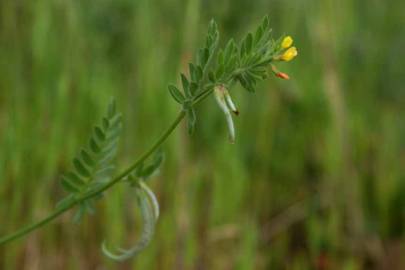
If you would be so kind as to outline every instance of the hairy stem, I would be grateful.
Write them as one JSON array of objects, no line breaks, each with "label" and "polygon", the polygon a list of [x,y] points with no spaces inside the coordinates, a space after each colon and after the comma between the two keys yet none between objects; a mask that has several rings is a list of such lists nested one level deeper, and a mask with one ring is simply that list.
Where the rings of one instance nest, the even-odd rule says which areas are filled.
[{"label": "hairy stem", "polygon": [[[185,116],[185,111],[182,110],[174,121],[152,146],[130,166],[120,174],[104,185],[100,186],[101,187],[79,197],[62,207],[58,209],[40,221],[24,227],[14,233],[5,236],[0,239],[0,246],[22,237],[35,230],[38,229],[54,220],[62,214],[80,203],[98,195],[107,190],[122,180],[132,172],[138,165],[144,161],[159,148],[176,128]],[[201,93],[196,96],[193,101],[193,105],[198,104],[210,95],[214,89],[214,85],[209,83],[204,87],[199,86],[202,90]],[[248,68],[241,68],[232,73],[230,77],[225,81],[231,82],[241,73]]]},{"label": "hairy stem", "polygon": [[[251,32],[244,38],[239,47],[231,42],[225,50],[226,54],[222,49],[218,57],[216,73],[214,76],[209,76],[208,68],[209,70],[217,47],[219,35],[215,21],[211,21],[205,47],[199,51],[197,70],[190,67],[190,75],[191,79],[198,77],[199,79],[197,86],[190,84],[187,78],[182,74],[182,83],[186,98],[184,96],[176,87],[170,90],[175,100],[179,103],[183,105],[183,109],[172,123],[149,149],[135,161],[132,165],[103,185],[86,193],[78,194],[70,200],[66,201],[61,207],[57,207],[55,211],[41,220],[30,225],[26,226],[15,232],[0,238],[0,246],[20,238],[37,229],[51,222],[62,214],[75,206],[84,202],[89,199],[99,195],[124,179],[136,168],[156,151],[166,140],[177,127],[186,115],[186,111],[193,113],[188,115],[189,122],[194,124],[195,118],[194,110],[190,110],[190,106],[196,105],[205,99],[212,93],[216,86],[223,85],[230,86],[238,80],[246,90],[252,91],[257,81],[263,80],[266,76],[266,72],[261,69],[267,67],[273,60],[275,54],[279,58],[279,54],[285,49],[281,45],[282,40],[273,42],[270,37],[269,21],[267,15],[255,33],[255,42]],[[233,131],[232,120],[228,110],[225,110],[232,131]],[[297,53],[295,47],[290,47],[295,49],[295,55],[287,60],[291,60]],[[192,95],[190,89],[197,88]],[[245,66],[239,66],[241,62]],[[199,66],[202,62],[204,67]],[[262,46],[257,47],[258,43]],[[208,78],[210,82],[206,82]],[[220,78],[215,79],[216,76]]]},{"label": "hairy stem", "polygon": [[38,229],[54,220],[62,214],[76,205],[105,191],[113,186],[118,183],[131,173],[138,165],[144,161],[160,147],[166,140],[176,128],[185,116],[185,112],[181,111],[173,122],[154,144],[129,167],[117,176],[107,183],[99,188],[78,198],[65,206],[58,209],[43,219],[37,222],[22,228],[14,233],[5,236],[0,239],[0,245],[5,244],[22,237],[35,230]]}]

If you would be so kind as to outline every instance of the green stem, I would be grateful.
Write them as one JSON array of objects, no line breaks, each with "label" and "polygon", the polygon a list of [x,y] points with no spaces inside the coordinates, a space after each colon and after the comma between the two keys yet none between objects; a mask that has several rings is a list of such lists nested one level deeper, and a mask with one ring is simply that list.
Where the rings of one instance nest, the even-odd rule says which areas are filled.
[{"label": "green stem", "polygon": [[35,223],[22,228],[14,233],[5,236],[0,239],[0,245],[3,245],[17,239],[22,237],[35,230],[47,224],[62,214],[76,205],[105,191],[113,186],[119,182],[123,179],[135,169],[138,165],[144,161],[161,146],[176,128],[185,116],[185,112],[181,111],[171,125],[167,129],[159,138],[151,148],[147,151],[130,166],[125,170],[113,179],[106,184],[95,190],[80,197],[68,204],[62,207],[43,219]]},{"label": "green stem", "polygon": [[[159,138],[151,148],[147,151],[130,166],[117,176],[103,186],[88,193],[86,193],[60,208],[43,219],[37,222],[22,228],[14,233],[5,236],[0,239],[0,245],[3,245],[24,236],[33,231],[47,224],[62,214],[76,205],[93,197],[107,190],[119,182],[127,176],[161,146],[175,129],[185,116],[185,111],[181,111],[173,122]],[[192,105],[195,105],[199,103],[210,95],[214,88],[214,83],[213,85],[209,85],[199,94],[195,98]],[[233,80],[237,75],[244,71],[244,69],[239,69],[231,74],[229,80]]]},{"label": "green stem", "polygon": [[12,241],[21,237],[31,232],[32,231],[45,225],[53,220],[72,207],[76,204],[76,202],[72,202],[74,203],[69,204],[64,207],[59,209],[40,221],[22,228],[14,233],[5,236],[1,238],[0,239],[0,245],[2,245]]}]

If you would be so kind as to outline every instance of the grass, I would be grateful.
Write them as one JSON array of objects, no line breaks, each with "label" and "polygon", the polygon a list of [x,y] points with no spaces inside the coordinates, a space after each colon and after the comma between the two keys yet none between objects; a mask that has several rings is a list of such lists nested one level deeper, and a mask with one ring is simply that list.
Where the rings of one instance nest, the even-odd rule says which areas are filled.
[{"label": "grass", "polygon": [[49,213],[62,194],[58,176],[69,168],[71,159],[85,142],[92,126],[103,112],[110,96],[116,96],[119,107],[123,110],[125,123],[119,164],[127,165],[151,144],[177,112],[177,105],[171,99],[166,89],[167,82],[176,82],[177,71],[184,71],[192,53],[201,42],[198,33],[204,32],[210,17],[217,19],[225,40],[230,36],[240,36],[255,25],[263,15],[269,13],[275,34],[291,33],[299,47],[301,55],[291,64],[279,67],[293,78],[287,83],[274,79],[262,84],[256,95],[249,95],[240,89],[234,89],[233,97],[241,112],[236,124],[238,132],[235,145],[228,144],[223,116],[212,99],[198,108],[197,116],[206,120],[197,122],[197,132],[190,138],[184,125],[164,147],[167,157],[160,177],[152,182],[162,206],[161,216],[152,245],[137,259],[123,264],[112,263],[101,256],[99,244],[104,238],[116,240],[120,243],[136,239],[138,213],[130,194],[124,187],[114,189],[98,207],[97,214],[78,227],[70,223],[70,213],[24,240],[0,247],[0,269],[94,269],[101,266],[110,269],[273,269],[320,269],[325,260],[331,269],[401,269],[401,252],[404,248],[404,214],[405,172],[403,168],[405,139],[403,70],[400,59],[405,41],[404,29],[400,28],[402,1],[375,2],[355,1],[258,1],[253,5],[240,1],[224,2],[190,0],[184,6],[178,1],[103,1],[84,3],[77,1],[60,2],[47,0],[18,2],[7,0],[0,4],[0,191],[0,236]]}]

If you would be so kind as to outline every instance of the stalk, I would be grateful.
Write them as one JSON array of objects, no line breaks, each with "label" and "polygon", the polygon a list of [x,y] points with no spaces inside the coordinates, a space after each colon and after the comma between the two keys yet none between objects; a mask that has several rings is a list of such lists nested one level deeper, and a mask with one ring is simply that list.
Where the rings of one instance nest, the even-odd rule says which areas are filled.
[{"label": "stalk", "polygon": [[112,187],[121,181],[127,176],[140,164],[144,161],[160,147],[167,139],[173,132],[177,127],[185,116],[185,112],[181,111],[172,123],[164,132],[153,145],[130,166],[117,176],[107,183],[99,188],[90,193],[86,194],[67,205],[57,210],[46,217],[39,221],[24,227],[19,230],[15,232],[0,238],[0,245],[3,245],[20,238],[28,234],[33,231],[38,229],[46,225],[76,205],[105,191]]},{"label": "stalk", "polygon": [[[182,73],[181,80],[184,96],[177,87],[169,85],[168,89],[173,97],[183,108],[168,128],[162,134],[153,145],[130,166],[105,184],[84,194],[76,193],[77,197],[58,208],[48,216],[15,232],[0,238],[0,246],[22,237],[35,230],[44,226],[75,206],[104,192],[123,180],[135,169],[148,158],[162,145],[178,126],[187,114],[189,131],[193,132],[196,118],[194,106],[208,97],[219,84],[229,87],[238,81],[248,92],[254,92],[257,82],[264,80],[267,75],[266,70],[272,61],[290,61],[298,54],[295,47],[287,47],[292,45],[292,37],[285,37],[273,42],[270,36],[269,18],[266,16],[258,27],[254,34],[248,33],[238,46],[233,41],[229,41],[225,49],[219,51],[217,62],[213,58],[216,52],[219,39],[218,28],[214,20],[210,22],[205,46],[198,51],[197,58],[197,64],[190,63],[189,69],[190,73],[190,80]],[[237,114],[236,108],[229,96],[225,96],[219,103],[226,116],[232,140],[234,139],[234,128],[228,105]],[[215,68],[208,72],[212,62],[217,63]]]},{"label": "stalk", "polygon": [[[64,213],[78,204],[88,199],[96,196],[109,189],[129,175],[132,171],[149,157],[162,145],[178,126],[185,116],[185,112],[186,111],[182,110],[171,124],[151,147],[143,154],[131,165],[117,176],[107,183],[94,191],[83,195],[82,197],[78,198],[65,206],[55,211],[46,217],[39,221],[24,227],[15,232],[0,238],[0,246],[8,243],[18,239],[28,234],[33,231],[38,229],[46,225]],[[199,103],[206,98],[212,93],[212,89],[207,89],[201,93],[201,95],[192,103],[195,105]]]}]

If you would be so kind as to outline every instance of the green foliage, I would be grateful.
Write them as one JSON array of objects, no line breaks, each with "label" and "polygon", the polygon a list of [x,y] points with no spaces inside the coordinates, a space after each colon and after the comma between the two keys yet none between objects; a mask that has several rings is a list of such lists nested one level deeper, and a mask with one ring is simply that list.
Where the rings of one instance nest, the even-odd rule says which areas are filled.
[{"label": "green foliage", "polygon": [[193,107],[195,101],[203,91],[203,88],[206,77],[207,70],[212,60],[219,41],[219,34],[217,25],[215,21],[211,20],[208,28],[208,32],[204,47],[198,50],[196,58],[196,64],[189,63],[189,78],[184,74],[180,74],[182,88],[184,93],[183,95],[176,86],[172,85],[168,86],[169,91],[175,101],[182,105],[183,109],[186,113],[188,131],[190,135],[194,132],[196,121],[196,115],[195,110]]},{"label": "green foliage", "polygon": [[[173,269],[174,265],[188,269],[317,269],[316,261],[326,262],[323,268],[350,269],[367,269],[389,264],[392,268],[405,269],[401,252],[404,248],[404,172],[403,151],[405,144],[404,110],[405,106],[404,69],[399,57],[405,46],[403,19],[404,1],[297,1],[205,1],[112,1],[22,1],[6,0],[0,2],[0,48],[3,53],[0,64],[0,269],[18,269],[32,266],[33,261],[39,268],[84,269]],[[117,243],[128,223],[131,212],[123,208],[124,192],[114,192],[103,205],[103,210],[88,223],[73,230],[67,224],[48,225],[41,234],[9,244],[2,244],[2,236],[20,224],[41,217],[52,207],[55,190],[55,178],[76,153],[92,124],[92,114],[107,103],[107,97],[114,95],[125,113],[125,149],[117,159],[121,167],[129,162],[132,153],[144,150],[156,134],[154,129],[166,125],[174,113],[172,100],[162,97],[161,86],[171,79],[202,35],[201,29],[213,13],[221,24],[221,37],[239,36],[252,25],[251,20],[270,11],[274,37],[279,33],[291,33],[303,54],[291,65],[280,65],[279,69],[292,75],[290,82],[272,80],[258,84],[256,90],[266,90],[258,96],[229,91],[243,112],[236,126],[240,131],[236,145],[221,143],[224,130],[219,127],[218,110],[213,102],[196,106],[200,140],[191,140],[178,133],[166,143],[168,160],[160,182],[155,184],[164,203],[164,212],[157,225],[156,244],[134,260],[121,264],[110,264],[97,255],[98,242],[108,235],[108,244]],[[316,203],[298,203],[298,213],[290,210],[290,205],[319,190],[323,199]],[[329,202],[333,206],[317,210],[321,201]],[[186,233],[177,226],[182,219],[186,221]],[[304,216],[297,223],[292,220]],[[131,235],[131,228],[124,239]],[[182,177],[176,178],[180,170]]]},{"label": "green foliage", "polygon": [[[226,89],[231,87],[236,80],[249,92],[253,92],[258,82],[267,78],[267,68],[274,58],[281,50],[280,44],[282,39],[275,41],[271,39],[271,30],[268,16],[265,16],[254,34],[248,33],[239,45],[232,39],[230,39],[224,49],[220,49],[215,55],[219,39],[218,27],[214,20],[211,21],[208,30],[205,46],[198,51],[196,59],[196,63],[189,63],[189,79],[183,74],[180,75],[183,94],[175,85],[169,85],[168,90],[176,102],[182,105],[183,109],[186,113],[188,131],[190,135],[194,132],[196,121],[196,114],[193,106],[198,102],[200,98],[214,89],[217,85],[224,85]],[[216,64],[211,68],[211,62]],[[213,60],[216,54],[216,61]]]},{"label": "green foliage", "polygon": [[[115,168],[113,161],[116,156],[119,138],[122,127],[122,118],[121,114],[117,112],[116,107],[114,99],[108,106],[107,114],[102,119],[101,126],[95,126],[87,148],[82,149],[77,157],[73,159],[73,169],[62,176],[61,185],[69,194],[57,204],[57,208],[62,208],[89,193],[93,192],[110,179]],[[79,202],[77,211],[73,219],[75,222],[79,222],[85,213],[94,214],[94,202],[102,197],[101,193],[96,196]]]},{"label": "green foliage", "polygon": [[[73,159],[73,169],[64,175],[61,182],[63,187],[69,194],[57,204],[56,214],[51,216],[44,221],[32,225],[29,230],[23,229],[10,237],[0,238],[0,242],[9,241],[45,224],[61,213],[74,206],[78,207],[73,220],[78,223],[85,214],[94,214],[94,202],[101,198],[104,191],[120,181],[128,183],[135,189],[137,200],[143,219],[143,229],[137,243],[130,249],[118,249],[114,251],[110,251],[104,242],[102,249],[105,255],[112,259],[120,261],[133,257],[146,247],[152,239],[159,214],[159,206],[156,197],[144,181],[151,177],[157,172],[163,161],[163,155],[161,151],[156,151],[185,116],[187,120],[187,127],[190,135],[194,132],[197,119],[195,105],[214,91],[219,105],[226,115],[231,141],[234,141],[235,133],[230,110],[239,114],[227,90],[235,81],[239,81],[247,90],[253,92],[256,83],[266,77],[266,69],[280,49],[279,42],[270,41],[269,21],[266,16],[254,35],[249,32],[238,46],[232,39],[216,54],[219,38],[218,27],[214,20],[210,22],[204,47],[198,50],[195,63],[189,63],[189,76],[180,73],[181,86],[182,92],[174,85],[168,85],[169,92],[176,102],[182,106],[182,111],[174,122],[150,150],[125,171],[113,179],[112,174],[115,168],[113,160],[117,152],[118,142],[122,126],[122,116],[116,111],[116,105],[114,101],[109,104],[106,116],[102,118],[101,125],[95,126],[87,147],[82,149],[77,157]],[[150,164],[145,165],[144,161],[155,151],[155,155]]]},{"label": "green foliage", "polygon": [[135,169],[132,173],[128,175],[127,179],[132,185],[136,185],[139,180],[145,181],[157,174],[164,160],[164,153],[160,149],[155,152],[155,153],[153,158],[149,164],[145,164],[145,162],[141,162]]},{"label": "green foliage", "polygon": [[[227,106],[231,106],[233,111],[238,113],[226,89],[234,81],[239,81],[246,90],[253,92],[257,82],[266,78],[266,68],[273,59],[275,53],[280,51],[280,41],[274,42],[270,38],[269,18],[266,16],[256,31],[255,35],[248,33],[239,46],[231,39],[227,44],[224,50],[219,50],[216,61],[216,67],[210,66],[215,54],[219,40],[218,26],[213,19],[209,26],[205,46],[198,51],[196,58],[196,63],[189,63],[189,78],[184,73],[180,74],[182,92],[175,86],[169,83],[168,90],[174,100],[181,105],[187,120],[187,127],[190,135],[194,132],[197,117],[194,106],[200,98],[204,98],[206,93],[210,93],[215,87],[221,86],[225,94],[223,102],[229,105],[222,106],[227,115],[228,123],[232,122]],[[102,248],[105,255],[112,259],[120,261],[133,257],[146,247],[151,240],[158,217],[159,208],[156,196],[143,182],[157,171],[163,159],[161,152],[157,152],[151,164],[145,167],[142,161],[125,179],[135,188],[144,223],[143,230],[137,243],[131,248],[127,250],[118,248],[115,252],[110,251],[104,242]],[[233,123],[231,126],[232,142],[234,138]]]},{"label": "green foliage", "polygon": [[233,40],[229,41],[224,50],[219,52],[218,65],[215,74],[216,81],[226,85],[230,83],[230,81],[236,79],[244,88],[250,92],[254,92],[257,82],[263,80],[267,77],[267,68],[269,64],[273,59],[275,54],[279,52],[278,48],[280,41],[276,42],[271,39],[271,31],[268,17],[266,16],[258,27],[254,35],[252,33],[248,33],[243,39],[238,47]]}]

